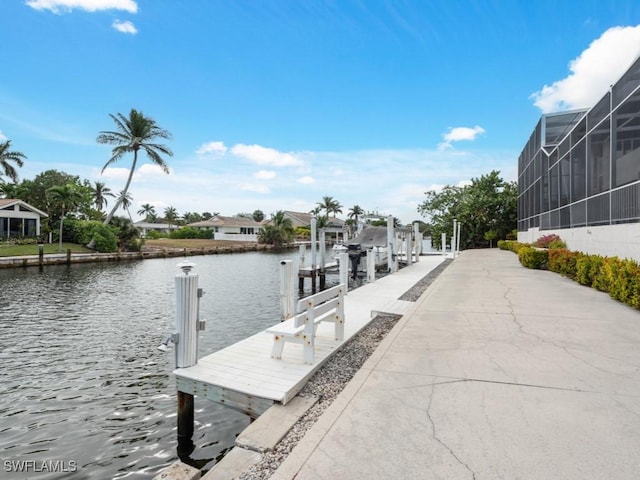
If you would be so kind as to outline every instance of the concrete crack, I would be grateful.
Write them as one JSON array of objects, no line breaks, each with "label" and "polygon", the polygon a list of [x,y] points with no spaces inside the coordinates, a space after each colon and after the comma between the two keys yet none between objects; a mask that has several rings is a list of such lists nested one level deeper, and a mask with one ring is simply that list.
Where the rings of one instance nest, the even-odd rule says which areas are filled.
[{"label": "concrete crack", "polygon": [[433,419],[431,415],[431,409],[433,398],[435,391],[435,385],[436,384],[432,385],[431,393],[429,396],[429,401],[426,412],[429,421],[432,427],[432,438],[446,449],[456,461],[471,473],[473,480],[477,479],[476,478],[475,472],[464,462],[460,459],[452,449],[437,436],[435,421]]}]

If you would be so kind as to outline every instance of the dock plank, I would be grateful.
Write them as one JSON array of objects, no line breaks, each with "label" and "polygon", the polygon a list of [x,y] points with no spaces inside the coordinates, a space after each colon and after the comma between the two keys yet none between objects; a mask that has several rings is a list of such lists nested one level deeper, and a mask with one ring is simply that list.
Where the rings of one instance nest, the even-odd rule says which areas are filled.
[{"label": "dock plank", "polygon": [[273,335],[262,331],[234,344],[201,358],[195,366],[174,370],[179,391],[182,387],[189,393],[206,397],[211,400],[259,415],[265,407],[275,402],[285,404],[295,396],[311,377],[341,346],[365,327],[372,320],[372,311],[404,315],[414,307],[414,303],[398,300],[400,296],[443,261],[443,256],[425,258],[393,274],[348,292],[345,298],[345,341],[334,340],[334,324],[322,322],[318,327],[315,343],[315,363],[311,365],[304,364],[302,344],[286,343],[281,360],[271,358]]}]

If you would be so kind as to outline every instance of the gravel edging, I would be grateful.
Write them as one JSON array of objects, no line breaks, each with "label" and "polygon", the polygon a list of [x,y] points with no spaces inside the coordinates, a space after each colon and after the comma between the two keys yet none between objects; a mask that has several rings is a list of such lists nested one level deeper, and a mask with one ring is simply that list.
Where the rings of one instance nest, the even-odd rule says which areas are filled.
[{"label": "gravel edging", "polygon": [[[291,429],[272,451],[264,453],[260,462],[238,476],[238,480],[268,480],[321,415],[326,410],[375,350],[388,333],[402,316],[385,314],[378,315],[360,332],[350,340],[325,363],[307,383],[299,393],[298,396],[317,396],[319,399]],[[424,292],[438,276],[452,262],[448,259],[426,275],[398,299],[416,302]]]}]

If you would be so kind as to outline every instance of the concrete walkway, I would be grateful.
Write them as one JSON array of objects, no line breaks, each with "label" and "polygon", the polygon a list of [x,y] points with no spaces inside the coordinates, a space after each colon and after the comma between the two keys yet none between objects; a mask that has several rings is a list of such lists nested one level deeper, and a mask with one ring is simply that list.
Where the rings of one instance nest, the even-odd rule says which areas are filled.
[{"label": "concrete walkway", "polygon": [[497,249],[464,251],[423,295],[414,311],[404,316],[344,391],[296,447],[272,478],[280,480],[357,479],[543,479],[638,479],[640,472],[640,313],[597,292],[551,272],[529,270],[521,267],[515,254]]}]

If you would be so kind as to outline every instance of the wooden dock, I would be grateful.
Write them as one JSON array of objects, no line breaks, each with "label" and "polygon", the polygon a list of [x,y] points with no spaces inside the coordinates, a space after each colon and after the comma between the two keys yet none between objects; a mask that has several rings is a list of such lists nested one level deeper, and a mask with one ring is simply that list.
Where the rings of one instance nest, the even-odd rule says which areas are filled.
[{"label": "wooden dock", "polygon": [[208,399],[256,417],[261,414],[275,402],[285,404],[293,398],[313,375],[341,345],[355,335],[373,319],[372,314],[387,313],[405,315],[415,308],[415,303],[397,299],[444,260],[443,256],[420,257],[420,261],[393,274],[350,291],[345,298],[345,341],[335,341],[332,323],[323,323],[318,326],[316,337],[315,356],[316,362],[312,365],[304,365],[302,346],[287,342],[281,359],[272,359],[273,335],[262,331],[244,340],[213,353],[199,360],[195,366],[175,370],[177,389],[182,392]]}]

